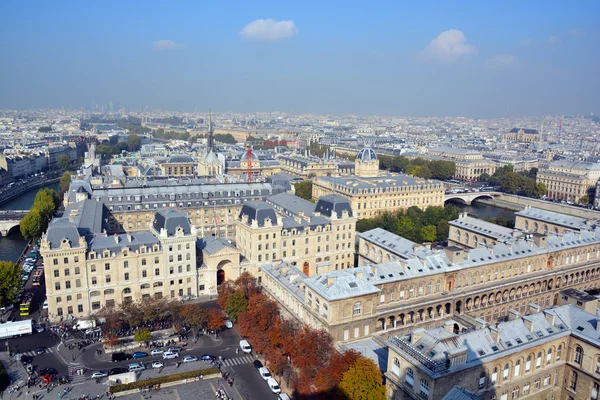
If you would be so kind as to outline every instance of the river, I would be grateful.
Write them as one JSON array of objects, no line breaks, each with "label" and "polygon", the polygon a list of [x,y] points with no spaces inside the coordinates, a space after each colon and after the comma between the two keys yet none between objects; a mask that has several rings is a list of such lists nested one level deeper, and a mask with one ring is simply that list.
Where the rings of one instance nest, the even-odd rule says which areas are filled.
[{"label": "river", "polygon": [[456,202],[452,202],[452,204],[464,212],[477,215],[481,219],[493,217],[497,217],[501,216],[510,219],[514,221],[514,211],[506,209],[485,204],[479,203],[476,201],[471,204],[472,205],[467,205]]},{"label": "river", "polygon": [[[14,229],[7,237],[0,238],[0,260],[12,261],[16,261],[21,254],[27,243],[18,229]],[[42,188],[36,188],[25,193],[19,197],[0,205],[0,210],[28,210],[32,207],[36,194]],[[58,191],[60,190],[58,181],[45,187]]]}]

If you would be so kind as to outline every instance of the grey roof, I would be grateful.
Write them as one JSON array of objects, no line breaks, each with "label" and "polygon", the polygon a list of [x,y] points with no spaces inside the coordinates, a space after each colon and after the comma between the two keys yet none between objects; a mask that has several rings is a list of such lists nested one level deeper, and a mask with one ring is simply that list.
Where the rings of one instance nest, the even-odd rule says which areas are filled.
[{"label": "grey roof", "polygon": [[68,241],[71,247],[79,247],[79,241],[80,235],[75,222],[68,221],[68,218],[54,218],[49,225],[45,237],[47,239],[52,250],[59,249],[61,244],[64,240]]},{"label": "grey roof", "polygon": [[514,214],[515,215],[550,223],[577,230],[584,229],[588,229],[592,227],[592,223],[588,223],[586,219],[578,217],[535,208],[528,208]]},{"label": "grey roof", "polygon": [[108,236],[100,235],[94,236],[89,242],[89,250],[100,253],[106,250],[110,251],[112,253],[119,253],[124,248],[128,248],[132,251],[137,251],[141,246],[150,247],[161,242],[159,240],[155,235],[148,231],[138,231],[127,234],[109,235]]},{"label": "grey roof", "polygon": [[[560,168],[580,170],[588,171],[593,170],[600,170],[600,163],[595,163],[580,161],[575,161],[563,159],[561,160],[552,161],[549,165],[550,168]],[[542,171],[545,172],[547,171]]]},{"label": "grey roof", "polygon": [[320,197],[315,207],[315,211],[320,213],[325,216],[330,217],[335,213],[338,217],[342,217],[342,213],[347,210],[349,218],[353,215],[351,205],[349,199],[343,196],[336,194],[330,194],[325,196]]},{"label": "grey roof", "polygon": [[287,215],[297,216],[301,213],[304,215],[308,216],[312,215],[315,208],[315,204],[292,194],[284,193],[281,193],[271,196],[266,199],[266,202],[274,205],[277,210]]},{"label": "grey roof", "polygon": [[458,386],[454,386],[441,400],[481,400],[481,398],[473,393],[470,392]]},{"label": "grey roof", "polygon": [[366,232],[358,233],[359,237],[380,247],[383,248],[402,259],[408,259],[413,257],[419,253],[423,254],[426,253],[432,253],[426,247],[418,245],[414,242],[381,228],[375,228]]},{"label": "grey roof", "polygon": [[191,226],[189,220],[184,212],[169,208],[157,210],[153,223],[153,227],[157,233],[160,233],[162,229],[166,229],[168,237],[176,234],[178,228],[182,228],[185,235],[190,234],[191,230]]},{"label": "grey roof", "polygon": [[166,162],[171,164],[172,163],[195,163],[194,159],[190,156],[186,154],[172,154],[167,158]]},{"label": "grey roof", "polygon": [[408,175],[400,174],[391,173],[387,174],[381,174],[376,177],[368,177],[346,176],[337,177],[331,176],[320,176],[314,179],[328,183],[334,187],[339,186],[346,192],[356,194],[366,191],[380,192],[399,191],[406,187],[411,187],[415,190],[427,189],[428,187],[432,188],[443,189],[442,182],[417,178]]},{"label": "grey roof", "polygon": [[218,157],[216,153],[211,149],[210,150],[206,155],[204,158],[204,163],[207,164],[211,165],[220,164],[219,158]]},{"label": "grey roof", "polygon": [[374,150],[368,147],[365,147],[367,148],[363,148],[357,155],[356,158],[362,161],[367,162],[374,160],[377,160],[377,156]]},{"label": "grey roof", "polygon": [[72,218],[78,228],[80,235],[88,237],[96,233],[101,233],[106,227],[107,210],[103,204],[99,202],[87,199],[75,203],[71,203],[67,206],[63,215],[67,218]]},{"label": "grey roof", "polygon": [[212,236],[206,236],[197,240],[196,245],[197,248],[210,255],[215,253],[224,248],[229,248],[237,250],[235,246],[228,241],[211,235]]},{"label": "grey roof", "polygon": [[266,203],[262,202],[248,202],[244,203],[240,212],[240,220],[244,215],[248,216],[248,223],[250,226],[255,219],[257,222],[258,226],[264,226],[266,218],[270,220],[273,225],[277,224],[277,217],[274,207]]},{"label": "grey roof", "polygon": [[381,292],[376,286],[364,279],[357,277],[357,272],[360,272],[364,269],[356,268],[358,269],[332,271],[325,274],[310,278],[304,280],[306,286],[328,301],[337,300]]},{"label": "grey roof", "polygon": [[81,193],[78,189],[82,188],[89,194],[93,193],[92,192],[92,188],[89,182],[84,180],[72,180],[69,187],[68,194],[68,201],[71,202],[75,202],[76,200],[76,195],[77,193]]},{"label": "grey roof", "polygon": [[514,238],[513,232],[520,234],[518,231],[475,218],[468,216],[463,217],[449,222],[450,225],[462,228],[500,241],[510,240]]},{"label": "grey roof", "polygon": [[301,285],[308,277],[296,267],[286,262],[283,261],[276,266],[268,263],[262,265],[262,271],[276,281],[281,285],[286,288],[286,292],[290,293],[298,300],[304,304],[304,291],[301,286]]},{"label": "grey roof", "polygon": [[511,129],[510,133],[517,133],[522,130],[524,133],[529,134],[536,134],[540,133],[537,131],[539,130],[527,128],[515,128]]}]

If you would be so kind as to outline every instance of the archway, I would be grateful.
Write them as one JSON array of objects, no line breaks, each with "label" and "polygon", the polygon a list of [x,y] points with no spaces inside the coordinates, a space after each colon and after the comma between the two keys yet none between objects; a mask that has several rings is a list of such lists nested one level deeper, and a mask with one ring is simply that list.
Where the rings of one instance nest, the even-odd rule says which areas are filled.
[{"label": "archway", "polygon": [[225,272],[223,269],[219,269],[218,271],[217,269],[217,284],[218,286],[222,284],[225,280]]},{"label": "archway", "polygon": [[303,267],[303,273],[308,276],[309,276],[310,269],[310,265],[309,262],[304,262]]}]

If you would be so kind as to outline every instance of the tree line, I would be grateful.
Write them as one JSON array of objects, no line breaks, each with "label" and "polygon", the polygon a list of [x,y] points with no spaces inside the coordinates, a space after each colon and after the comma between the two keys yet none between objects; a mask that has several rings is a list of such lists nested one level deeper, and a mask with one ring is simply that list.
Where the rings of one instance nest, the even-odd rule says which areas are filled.
[{"label": "tree line", "polygon": [[138,151],[141,147],[141,142],[142,138],[138,135],[132,134],[133,135],[128,135],[127,140],[123,142],[119,142],[113,145],[109,144],[101,144],[96,147],[96,153],[104,157],[109,158],[115,155],[121,154],[124,151],[131,151],[129,152]]},{"label": "tree line", "polygon": [[358,219],[356,226],[356,232],[364,232],[376,228],[381,228],[396,234],[417,243],[440,241],[446,241],[448,238],[449,228],[448,221],[458,218],[459,211],[455,206],[448,204],[443,207],[439,206],[433,206],[427,207],[424,211],[418,207],[413,206],[406,210],[400,210],[394,213],[385,213],[376,217],[367,219]]},{"label": "tree line", "polygon": [[189,141],[190,137],[190,132],[165,131],[162,127],[158,129],[151,132],[152,136],[157,139],[170,140],[180,140]]},{"label": "tree line", "polygon": [[516,173],[512,165],[507,165],[496,169],[493,175],[485,173],[480,176],[478,180],[484,182],[488,182],[493,186],[499,186],[501,191],[509,193],[524,195],[530,197],[534,196],[539,197],[547,194],[547,187],[543,182],[536,183],[536,178],[538,170],[537,168],[533,168],[530,170]]},{"label": "tree line", "polygon": [[401,156],[379,155],[380,169],[384,170],[388,170],[392,172],[400,172],[418,177],[429,179],[429,178],[444,180],[452,179],[456,170],[456,165],[453,161],[435,160],[429,160],[421,158],[411,159]]},{"label": "tree line", "polygon": [[244,273],[235,282],[227,281],[218,288],[218,303],[237,324],[240,334],[248,339],[255,352],[264,355],[266,364],[272,373],[284,379],[287,385],[294,389],[296,398],[327,399],[370,399],[377,400],[385,398],[385,392],[380,371],[374,362],[353,350],[340,353],[335,349],[332,337],[324,330],[319,330],[282,317],[277,304],[261,291],[255,279],[248,273]]},{"label": "tree line", "polygon": [[61,203],[60,197],[54,190],[47,188],[43,188],[37,192],[32,208],[24,218],[20,221],[20,230],[23,237],[28,240],[34,240],[41,237],[42,233],[46,231],[49,223],[52,218],[54,213]]}]

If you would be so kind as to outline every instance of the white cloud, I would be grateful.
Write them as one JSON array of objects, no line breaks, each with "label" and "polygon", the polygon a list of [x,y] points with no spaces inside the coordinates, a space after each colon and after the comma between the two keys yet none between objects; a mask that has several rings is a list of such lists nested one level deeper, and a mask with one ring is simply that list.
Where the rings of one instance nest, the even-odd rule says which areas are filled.
[{"label": "white cloud", "polygon": [[498,55],[491,58],[486,61],[485,66],[492,68],[507,68],[512,67],[518,64],[519,60],[517,56],[511,55]]},{"label": "white cloud", "polygon": [[547,39],[547,43],[551,45],[558,44],[559,42],[559,38],[556,36],[551,36]]},{"label": "white cloud", "polygon": [[159,41],[154,41],[152,44],[154,49],[161,50],[176,49],[183,48],[186,46],[182,44],[180,44],[172,40],[157,40]]},{"label": "white cloud", "polygon": [[293,20],[282,21],[278,21],[271,19],[258,19],[251,22],[244,27],[240,33],[241,36],[249,40],[268,41],[279,41],[289,39],[297,35],[298,31]]},{"label": "white cloud", "polygon": [[529,47],[533,46],[537,44],[537,41],[534,39],[528,38],[530,39],[525,39],[520,41],[521,46],[528,47]]},{"label": "white cloud", "polygon": [[432,40],[426,48],[418,54],[418,59],[422,61],[443,62],[455,62],[463,58],[476,52],[475,46],[466,43],[467,40],[462,31],[454,29],[450,29],[439,34],[436,38]]}]

